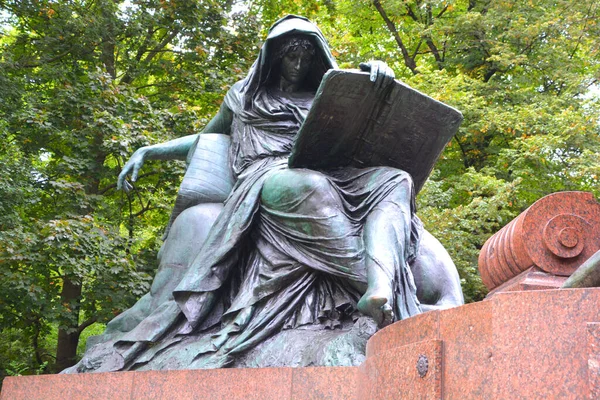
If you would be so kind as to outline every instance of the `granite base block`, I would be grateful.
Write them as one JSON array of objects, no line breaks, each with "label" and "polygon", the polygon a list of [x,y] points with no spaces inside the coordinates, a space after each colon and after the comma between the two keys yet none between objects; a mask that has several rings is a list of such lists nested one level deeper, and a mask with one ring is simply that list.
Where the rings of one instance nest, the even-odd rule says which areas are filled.
[{"label": "granite base block", "polygon": [[447,310],[430,312],[399,322],[379,331],[368,341],[366,361],[359,367],[326,367],[155,371],[94,374],[7,377],[4,382],[0,400],[69,399],[332,399],[535,399],[539,398],[568,399],[600,398],[600,288],[582,289],[527,291],[499,293],[488,300]]}]

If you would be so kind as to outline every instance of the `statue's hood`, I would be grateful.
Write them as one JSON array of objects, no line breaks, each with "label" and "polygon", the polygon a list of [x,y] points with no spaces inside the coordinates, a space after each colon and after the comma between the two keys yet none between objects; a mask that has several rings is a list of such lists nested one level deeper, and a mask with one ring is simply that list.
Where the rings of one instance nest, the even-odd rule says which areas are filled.
[{"label": "statue's hood", "polygon": [[[262,66],[270,56],[270,45],[272,45],[274,39],[289,35],[302,34],[310,36],[314,39],[317,46],[317,51],[321,53],[321,56],[324,56],[328,64],[329,69],[333,68],[337,68],[336,62],[332,55],[326,40],[319,28],[305,17],[289,15],[275,22],[270,29],[266,40],[261,51],[265,53],[262,61]],[[260,53],[259,58],[260,61]]]},{"label": "statue's hood", "polygon": [[253,99],[262,84],[266,82],[270,71],[271,59],[274,43],[278,39],[290,35],[306,35],[311,37],[316,47],[316,56],[319,60],[309,74],[313,81],[320,83],[322,77],[327,70],[338,68],[336,62],[322,33],[315,24],[304,17],[293,15],[289,15],[276,21],[270,29],[267,37],[260,51],[257,59],[252,66],[248,75],[244,81],[241,89],[244,94],[244,101],[246,110],[250,107]]}]

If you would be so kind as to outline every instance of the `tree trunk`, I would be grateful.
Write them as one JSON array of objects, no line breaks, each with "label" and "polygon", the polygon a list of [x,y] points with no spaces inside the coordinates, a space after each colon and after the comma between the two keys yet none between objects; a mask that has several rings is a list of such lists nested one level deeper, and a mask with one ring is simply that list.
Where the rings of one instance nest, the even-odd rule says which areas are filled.
[{"label": "tree trunk", "polygon": [[110,75],[113,80],[116,78],[115,53],[115,44],[114,23],[113,21],[114,15],[111,9],[106,4],[102,4],[102,17],[106,23],[106,27],[102,35],[102,47],[101,60],[105,66],[106,70]]},{"label": "tree trunk", "polygon": [[56,358],[56,372],[59,372],[75,364],[80,333],[78,328],[78,324],[80,309],[79,304],[82,292],[82,288],[81,283],[74,282],[67,278],[63,279],[63,288],[61,294],[61,304],[74,305],[71,311],[76,322],[73,326],[59,328]]},{"label": "tree trunk", "polygon": [[[80,309],[80,305],[82,293],[82,283],[73,280],[68,276],[63,279],[63,288],[61,294],[61,304],[65,307],[71,307],[70,311],[72,318],[64,322],[65,328],[59,329],[56,358],[56,371],[59,372],[73,365],[77,362],[77,349],[81,332],[86,325],[79,326]],[[90,146],[97,151],[93,158],[88,175],[82,179],[86,182],[85,189],[87,195],[97,195],[99,191],[100,178],[102,170],[102,167],[106,158],[106,154],[101,150],[103,141],[103,136],[102,132],[97,132]],[[82,210],[82,215],[93,214],[94,209],[89,206]]]}]

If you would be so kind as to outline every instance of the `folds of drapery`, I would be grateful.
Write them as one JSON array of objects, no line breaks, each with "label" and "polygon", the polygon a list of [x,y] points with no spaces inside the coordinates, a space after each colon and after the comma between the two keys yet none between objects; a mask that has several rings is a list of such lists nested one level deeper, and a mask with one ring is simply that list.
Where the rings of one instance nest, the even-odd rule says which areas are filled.
[{"label": "folds of drapery", "polygon": [[[269,176],[286,167],[284,162],[273,162],[270,168],[257,168],[258,173],[251,177],[247,176],[231,196],[207,243],[199,252],[196,265],[178,287],[176,298],[184,314],[196,308],[204,293],[221,290],[234,275],[239,275],[239,285],[231,296],[228,310],[221,309],[213,320],[222,323],[221,327],[200,340],[193,347],[187,346],[187,353],[195,350],[194,367],[210,367],[227,365],[234,356],[251,348],[282,329],[291,329],[306,325],[320,325],[323,329],[339,327],[344,319],[356,319],[356,305],[361,293],[350,282],[366,283],[364,265],[368,256],[360,239],[362,225],[373,210],[399,190],[409,195],[408,199],[396,203],[398,213],[413,217],[411,181],[406,173],[388,168],[346,169],[325,174],[334,189],[343,200],[338,209],[327,211],[340,214],[357,229],[348,235],[339,235],[339,231],[326,223],[329,219],[312,213],[304,214],[303,206],[296,207],[292,213],[283,213],[260,204],[260,191],[248,186],[260,186]],[[401,319],[420,313],[413,277],[404,261],[394,266],[395,313]],[[406,227],[400,215],[389,215],[390,220],[398,220],[398,226],[393,228],[409,233],[400,235],[406,239],[406,246],[398,246],[397,259],[407,261],[416,250],[420,225],[414,217],[410,226]],[[176,345],[171,350],[167,348],[161,357],[165,359],[181,357]],[[389,237],[390,252],[394,252],[394,237]],[[233,255],[244,248],[249,250],[246,254]],[[346,261],[351,259],[355,268],[348,268]],[[298,227],[308,225],[312,229],[301,231]],[[148,362],[150,357],[146,355],[141,361]]]},{"label": "folds of drapery", "polygon": [[[312,325],[325,329],[338,327],[345,320],[357,318],[356,304],[362,292],[358,287],[366,283],[365,263],[376,259],[364,245],[362,235],[367,218],[385,202],[394,201],[394,207],[389,207],[392,235],[383,238],[391,253],[394,290],[394,307],[398,320],[420,312],[413,278],[407,264],[416,255],[420,224],[414,213],[414,195],[410,176],[405,172],[388,168],[351,169],[316,172],[327,178],[327,189],[337,193],[338,204],[325,210],[316,210],[308,197],[299,197],[292,203],[275,208],[261,203],[262,190],[268,179],[287,169],[287,160],[294,138],[312,103],[312,96],[291,98],[261,86],[267,77],[263,73],[268,72],[269,38],[247,79],[234,85],[224,100],[233,113],[229,158],[236,183],[208,237],[173,294],[174,299],[167,301],[155,309],[135,327],[119,338],[114,344],[120,354],[129,354],[124,362],[125,368],[133,368],[148,363],[152,368],[171,367],[207,368],[228,365],[234,356],[249,349],[280,330]],[[305,33],[315,39],[325,67],[319,74],[335,65],[324,39],[316,27],[299,29],[294,16],[283,20],[274,32],[273,37],[283,37],[289,24],[289,33]],[[403,242],[401,246],[395,246],[396,239]]]}]

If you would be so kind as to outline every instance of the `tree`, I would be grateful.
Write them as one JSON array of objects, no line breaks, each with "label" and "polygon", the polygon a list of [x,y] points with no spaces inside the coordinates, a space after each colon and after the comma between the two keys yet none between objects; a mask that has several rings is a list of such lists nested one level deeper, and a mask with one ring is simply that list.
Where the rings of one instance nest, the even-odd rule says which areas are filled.
[{"label": "tree", "polygon": [[[139,146],[197,132],[218,106],[224,92],[246,68],[247,59],[236,57],[250,51],[257,35],[252,35],[252,23],[236,16],[228,23],[225,18],[232,2],[210,1],[185,1],[181,2],[143,1],[122,2],[104,1],[5,1],[0,4],[7,18],[0,66],[6,89],[0,96],[4,134],[11,144],[2,154],[3,161],[16,168],[21,158],[28,160],[29,166],[20,168],[19,180],[6,187],[7,191],[30,190],[36,201],[22,202],[16,207],[4,199],[1,207],[18,209],[18,213],[3,227],[0,260],[7,269],[0,282],[7,290],[2,304],[11,318],[2,318],[2,326],[28,331],[36,355],[34,369],[48,359],[39,347],[40,340],[55,323],[58,327],[56,359],[50,364],[56,372],[74,363],[80,334],[91,322],[108,320],[147,290],[162,229],[166,223],[182,169],[182,164],[149,164],[134,191],[127,195],[115,191],[116,177],[124,160]],[[236,22],[244,26],[243,34],[236,33]]]}]

